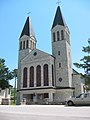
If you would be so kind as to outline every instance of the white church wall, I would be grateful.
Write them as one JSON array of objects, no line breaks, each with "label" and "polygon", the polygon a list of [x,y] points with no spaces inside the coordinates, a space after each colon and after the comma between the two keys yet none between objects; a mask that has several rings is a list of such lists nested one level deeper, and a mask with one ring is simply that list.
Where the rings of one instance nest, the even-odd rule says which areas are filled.
[{"label": "white church wall", "polygon": [[48,64],[49,78],[49,86],[52,86],[52,64],[54,67],[54,58],[51,56],[50,55],[44,56],[43,53],[41,54],[36,50],[34,51],[38,53],[37,54],[36,59],[32,58],[34,52],[28,56],[27,55],[27,59],[25,58],[21,63],[21,88],[23,88],[23,70],[26,66],[28,70],[28,77],[27,84],[27,88],[29,88],[29,73],[30,75],[29,70],[32,65],[34,68],[34,87],[36,87],[36,68],[39,64],[41,67],[41,87],[43,87],[43,66],[46,64]]},{"label": "white church wall", "polygon": [[[52,41],[52,53],[55,57],[57,59],[55,59],[56,75],[56,86],[68,87],[72,87],[72,70],[71,55],[70,44],[68,42],[69,36],[68,39],[65,35],[66,31],[69,35],[69,31],[66,29],[67,27],[59,25],[57,25],[52,29],[51,34],[52,32],[52,39],[53,41],[53,33],[55,33],[56,37],[56,41],[54,42]],[[61,30],[65,31],[64,32],[64,40],[61,39]],[[59,31],[60,35],[60,39],[61,40],[57,41],[57,31]],[[58,51],[60,51],[60,55],[58,55]],[[60,77],[62,80],[63,81],[59,81]],[[58,65],[61,64],[61,67]]]},{"label": "white church wall", "polygon": [[[68,79],[68,76],[67,76],[67,65],[65,61],[67,61],[67,59],[66,59],[66,52],[64,51],[65,49],[64,47],[65,47],[65,43],[63,41],[61,41],[61,46],[59,44],[60,44],[60,42],[58,42],[54,44],[53,42],[53,49],[54,49],[54,53],[53,54],[57,54],[55,55],[56,56],[56,58],[59,58],[55,60],[55,68],[56,68],[56,84],[57,86],[68,86],[68,80],[67,79]],[[61,54],[60,54],[60,56],[58,56],[58,51],[60,51]],[[59,80],[60,77],[63,79],[61,82]],[[61,67],[59,67],[59,63],[61,63]],[[65,59],[63,60],[63,58]],[[65,81],[62,81],[65,80]],[[56,47],[56,46],[58,46]],[[59,46],[58,45],[59,45]],[[64,49],[64,50],[63,50]]]},{"label": "white church wall", "polygon": [[72,87],[72,64],[71,53],[70,44],[69,46],[68,42],[66,42],[67,52],[67,58],[68,70],[69,83],[69,86]]},{"label": "white church wall", "polygon": [[9,104],[10,104],[11,92],[10,87],[9,89],[7,88],[5,89],[1,89],[0,96],[0,105],[2,103],[2,99],[8,99],[9,100]]}]

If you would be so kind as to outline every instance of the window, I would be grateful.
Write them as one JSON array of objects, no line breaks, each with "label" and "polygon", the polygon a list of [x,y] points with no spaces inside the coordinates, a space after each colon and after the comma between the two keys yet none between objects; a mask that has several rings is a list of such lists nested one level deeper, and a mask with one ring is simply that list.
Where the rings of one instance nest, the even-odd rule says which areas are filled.
[{"label": "window", "polygon": [[23,49],[25,49],[25,40],[23,43]]},{"label": "window", "polygon": [[20,43],[20,50],[22,50],[22,40]]},{"label": "window", "polygon": [[64,32],[65,31],[61,30],[61,40],[64,40]]},{"label": "window", "polygon": [[34,67],[32,65],[30,68],[30,84],[29,85],[30,87],[34,87]]},{"label": "window", "polygon": [[60,35],[58,30],[57,33],[57,41],[60,41]]},{"label": "window", "polygon": [[35,44],[35,49],[36,47],[36,42]]},{"label": "window", "polygon": [[34,43],[33,41],[33,43],[33,50],[35,46]]},{"label": "window", "polygon": [[43,72],[44,80],[44,86],[48,86],[49,85],[48,76],[48,65],[46,63],[43,68]]},{"label": "window", "polygon": [[27,87],[27,69],[26,66],[23,70],[23,87]]},{"label": "window", "polygon": [[35,51],[33,55],[36,56],[37,55],[37,51],[36,53]]},{"label": "window", "polygon": [[88,97],[90,97],[90,93],[88,93]]},{"label": "window", "polygon": [[54,73],[53,64],[52,67],[52,86],[54,86]]},{"label": "window", "polygon": [[26,48],[28,48],[28,39],[26,43]]},{"label": "window", "polygon": [[41,66],[39,64],[36,68],[36,86],[41,86]]},{"label": "window", "polygon": [[58,51],[58,55],[60,55],[60,51]]},{"label": "window", "polygon": [[88,94],[84,94],[84,98],[87,98],[88,96]]},{"label": "window", "polygon": [[34,46],[34,42],[32,40],[31,43],[31,48],[33,51],[35,44]]},{"label": "window", "polygon": [[49,94],[48,93],[44,93],[44,98],[49,98]]},{"label": "window", "polygon": [[30,47],[32,50],[32,40],[30,43]]},{"label": "window", "polygon": [[61,63],[59,63],[59,69],[61,67]]},{"label": "window", "polygon": [[55,35],[55,31],[53,34],[53,42],[57,41],[54,39],[56,39]]},{"label": "window", "polygon": [[62,78],[59,78],[59,82],[63,81],[62,80]]}]

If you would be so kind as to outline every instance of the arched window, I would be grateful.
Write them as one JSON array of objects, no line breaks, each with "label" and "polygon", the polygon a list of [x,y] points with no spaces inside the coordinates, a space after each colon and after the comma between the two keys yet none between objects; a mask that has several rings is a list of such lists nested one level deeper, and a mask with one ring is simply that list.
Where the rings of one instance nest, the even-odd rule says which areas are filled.
[{"label": "arched window", "polygon": [[54,73],[53,64],[52,67],[52,86],[54,86]]},{"label": "arched window", "polygon": [[53,34],[53,42],[55,42],[56,41],[55,32]]},{"label": "arched window", "polygon": [[30,68],[30,84],[29,85],[30,87],[34,87],[34,67],[32,65]]},{"label": "arched window", "polygon": [[22,50],[22,40],[20,43],[20,50]]},{"label": "arched window", "polygon": [[26,48],[28,48],[28,39],[26,43]]},{"label": "arched window", "polygon": [[35,49],[36,47],[36,42],[35,44]]},{"label": "arched window", "polygon": [[58,55],[60,56],[60,51],[58,51]]},{"label": "arched window", "polygon": [[36,68],[36,86],[41,86],[41,66],[39,64]]},{"label": "arched window", "polygon": [[23,43],[23,49],[25,49],[25,40]]},{"label": "arched window", "polygon": [[30,48],[32,49],[33,46],[31,45],[33,44],[31,40]]},{"label": "arched window", "polygon": [[33,41],[33,49],[35,49],[35,43]]},{"label": "arched window", "polygon": [[32,51],[34,48],[34,42],[32,40]]},{"label": "arched window", "polygon": [[58,30],[57,33],[57,41],[60,41],[60,35]]},{"label": "arched window", "polygon": [[61,63],[59,63],[59,68],[61,68]]},{"label": "arched window", "polygon": [[48,86],[49,85],[48,76],[48,65],[46,63],[43,68],[43,72],[44,80],[44,86]]},{"label": "arched window", "polygon": [[27,69],[26,66],[23,70],[23,87],[27,87]]},{"label": "arched window", "polygon": [[61,40],[64,40],[64,32],[65,31],[61,30]]}]

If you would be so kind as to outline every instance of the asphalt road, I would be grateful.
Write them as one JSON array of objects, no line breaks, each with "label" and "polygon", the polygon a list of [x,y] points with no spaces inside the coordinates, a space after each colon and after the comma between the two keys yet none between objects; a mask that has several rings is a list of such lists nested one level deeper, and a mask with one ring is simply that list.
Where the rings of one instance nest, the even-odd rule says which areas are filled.
[{"label": "asphalt road", "polygon": [[84,107],[68,107],[61,105],[32,105],[28,106],[0,106],[0,120],[90,120],[90,106]]}]

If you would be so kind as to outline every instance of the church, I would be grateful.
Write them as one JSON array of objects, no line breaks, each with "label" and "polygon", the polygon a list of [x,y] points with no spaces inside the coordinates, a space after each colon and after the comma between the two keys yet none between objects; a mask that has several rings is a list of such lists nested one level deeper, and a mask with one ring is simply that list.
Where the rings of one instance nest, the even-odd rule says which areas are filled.
[{"label": "church", "polygon": [[71,52],[70,45],[70,32],[68,27],[63,17],[60,6],[57,6],[57,7],[56,11],[51,30],[51,36],[52,50],[52,54],[46,53],[45,51],[39,50],[36,46],[37,41],[33,30],[32,24],[29,17],[27,17],[26,21],[20,36],[19,39],[18,61],[18,72],[17,91],[17,104],[20,104],[23,99],[26,99],[27,104],[31,104],[35,102],[42,104],[46,99],[49,102],[53,103],[54,102],[65,102],[66,99],[71,96],[76,96],[81,93],[84,92],[84,83],[82,78],[80,74],[72,68]]}]

